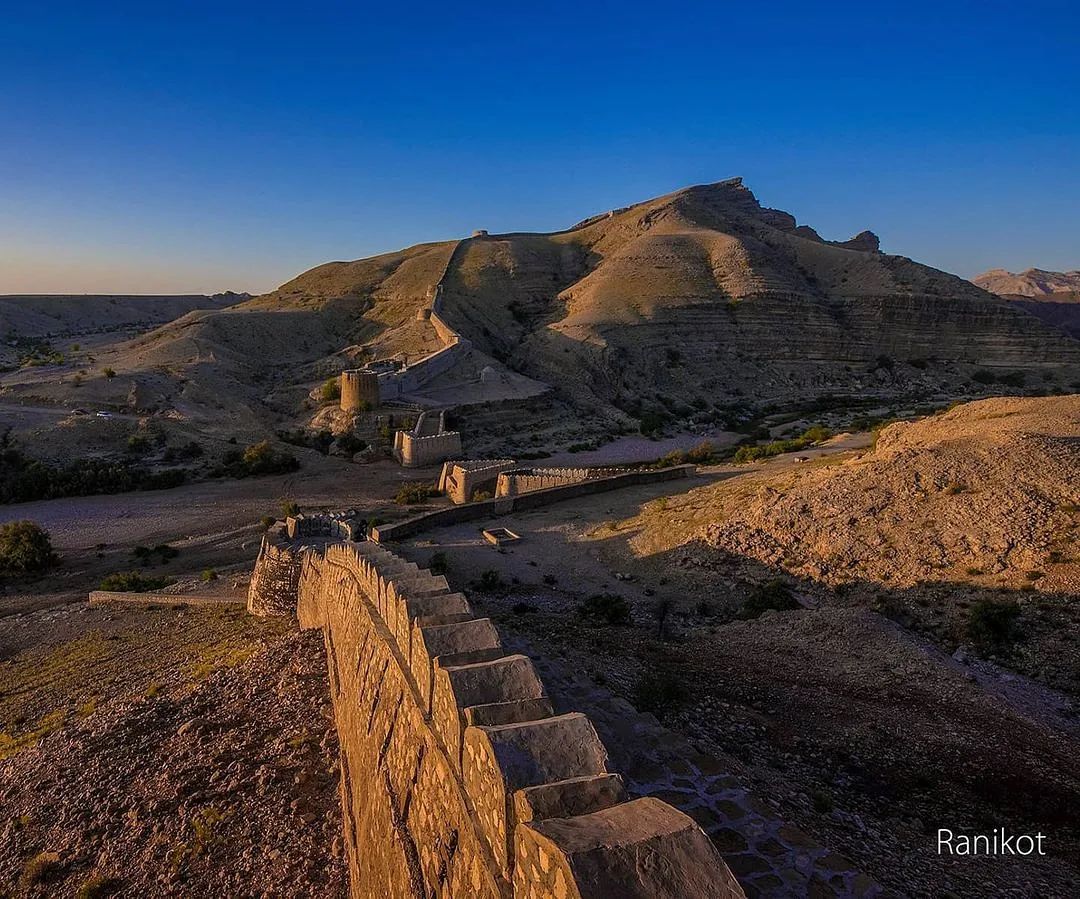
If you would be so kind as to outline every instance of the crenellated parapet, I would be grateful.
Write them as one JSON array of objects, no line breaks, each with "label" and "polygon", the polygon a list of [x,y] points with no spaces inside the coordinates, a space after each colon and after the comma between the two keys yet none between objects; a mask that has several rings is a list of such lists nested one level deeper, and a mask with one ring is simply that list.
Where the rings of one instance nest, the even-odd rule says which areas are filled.
[{"label": "crenellated parapet", "polygon": [[326,643],[334,708],[342,755],[342,797],[352,896],[591,897],[737,897],[745,894],[696,822],[656,799],[629,799],[590,720],[580,713],[556,714],[530,659],[506,651],[491,620],[474,615],[465,596],[452,590],[446,581],[372,542],[303,550],[295,599],[301,627],[321,627]]}]

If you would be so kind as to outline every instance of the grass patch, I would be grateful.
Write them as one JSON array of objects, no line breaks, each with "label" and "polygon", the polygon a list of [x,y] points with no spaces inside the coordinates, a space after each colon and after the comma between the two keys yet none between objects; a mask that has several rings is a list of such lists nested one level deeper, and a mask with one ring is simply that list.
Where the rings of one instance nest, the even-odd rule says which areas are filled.
[{"label": "grass patch", "polygon": [[138,572],[118,572],[109,575],[101,581],[100,589],[104,591],[119,592],[147,592],[161,589],[175,583],[175,579],[165,576],[152,577],[144,575]]}]

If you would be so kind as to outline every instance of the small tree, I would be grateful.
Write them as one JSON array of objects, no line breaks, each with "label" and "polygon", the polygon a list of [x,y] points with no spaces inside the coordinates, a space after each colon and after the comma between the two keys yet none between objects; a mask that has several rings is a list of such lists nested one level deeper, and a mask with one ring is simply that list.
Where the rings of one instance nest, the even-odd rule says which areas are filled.
[{"label": "small tree", "polygon": [[103,369],[103,374],[106,379],[112,379],[116,377],[116,372],[112,367],[107,367]]},{"label": "small tree", "polygon": [[331,402],[339,400],[341,395],[340,379],[336,377],[331,377],[324,382],[320,389],[320,397],[325,402]]},{"label": "small tree", "polygon": [[0,525],[0,575],[19,575],[39,573],[58,563],[58,558],[52,547],[49,533],[34,522],[27,520],[22,520]]}]

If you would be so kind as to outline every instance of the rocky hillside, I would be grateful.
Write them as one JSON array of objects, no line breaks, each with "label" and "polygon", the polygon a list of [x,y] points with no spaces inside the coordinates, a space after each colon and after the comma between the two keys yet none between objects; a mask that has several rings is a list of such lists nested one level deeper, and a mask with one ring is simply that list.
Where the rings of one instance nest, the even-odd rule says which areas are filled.
[{"label": "rocky hillside", "polygon": [[223,436],[255,436],[270,427],[307,422],[306,400],[323,379],[366,360],[397,354],[416,356],[439,346],[432,326],[415,315],[442,284],[443,316],[485,356],[551,386],[563,415],[602,432],[637,427],[639,417],[681,426],[694,421],[717,422],[747,407],[814,401],[826,395],[872,397],[955,395],[971,390],[973,373],[1035,372],[1026,382],[1061,387],[1080,379],[1080,346],[1055,329],[964,280],[882,251],[870,231],[845,241],[828,241],[787,213],[761,206],[739,178],[692,188],[590,218],[563,232],[492,235],[418,246],[357,261],[325,263],[266,295],[222,309],[194,311],[134,339],[70,351],[2,376],[0,398],[14,402],[103,406],[160,416]]},{"label": "rocky hillside", "polygon": [[[929,582],[970,581],[1014,588],[1035,585],[1039,591],[1080,591],[1080,559],[1074,559],[1080,513],[1080,395],[1049,398],[997,398],[967,404],[916,422],[894,424],[882,430],[872,450],[843,464],[795,468],[736,491],[723,484],[690,493],[683,505],[651,518],[637,545],[655,551],[694,541],[803,576],[834,583],[867,579],[901,588]],[[671,528],[670,518],[684,519],[679,528]]]},{"label": "rocky hillside", "polygon": [[637,415],[643,408],[662,414],[727,402],[797,400],[830,392],[948,389],[966,381],[974,366],[1017,368],[1076,366],[1080,349],[1006,303],[963,280],[904,258],[879,252],[877,239],[867,231],[846,242],[829,242],[785,212],[762,207],[739,179],[696,187],[593,218],[563,233],[487,235],[462,242],[445,281],[446,313],[453,323],[489,353],[591,406],[613,404]]},{"label": "rocky hillside", "polygon": [[1080,292],[1080,271],[1057,272],[1031,268],[1019,273],[1013,273],[1003,269],[992,269],[973,278],[971,282],[985,290],[1002,296],[1015,297],[1041,297],[1059,293],[1073,293]]},{"label": "rocky hillside", "polygon": [[1058,272],[1030,269],[1016,275],[1001,269],[995,269],[973,278],[973,283],[1006,298],[1012,305],[1025,311],[1074,338],[1080,339],[1080,271]]}]

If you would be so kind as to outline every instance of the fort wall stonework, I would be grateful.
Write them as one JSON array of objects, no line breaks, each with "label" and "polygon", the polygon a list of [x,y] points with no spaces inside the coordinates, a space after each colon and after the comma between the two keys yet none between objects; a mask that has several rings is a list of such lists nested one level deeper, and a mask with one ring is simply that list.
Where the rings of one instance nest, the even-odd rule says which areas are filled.
[{"label": "fort wall stonework", "polygon": [[450,500],[456,504],[463,504],[472,501],[478,492],[487,492],[490,497],[495,495],[500,474],[515,467],[517,463],[509,459],[491,459],[487,460],[449,461],[444,463],[437,485],[439,491],[445,493]]},{"label": "fort wall stonework", "polygon": [[393,452],[394,456],[403,467],[424,467],[444,462],[448,458],[462,453],[462,444],[460,432],[445,430],[445,412],[434,412],[428,411],[421,414],[412,431],[400,430],[395,432]]},{"label": "fort wall stonework", "polygon": [[516,468],[507,470],[499,474],[494,495],[499,497],[510,496],[556,487],[564,486],[578,482],[614,476],[627,473],[627,469],[611,468],[583,468]]},{"label": "fort wall stonework", "polygon": [[[341,749],[341,798],[352,897],[474,897],[588,899],[603,897],[741,897],[745,894],[708,838],[693,819],[655,798],[628,799],[620,776],[610,770],[607,752],[587,717],[578,713],[556,714],[529,658],[506,652],[490,620],[473,616],[466,597],[451,590],[444,579],[405,561],[377,543],[363,542],[304,549],[297,554],[299,573],[293,598],[301,627],[322,629],[327,653],[331,693]],[[273,577],[255,577],[252,582],[269,583],[279,576],[281,560],[265,542],[255,574],[270,559]]]},{"label": "fort wall stonework", "polygon": [[690,464],[660,469],[637,470],[615,475],[588,479],[510,496],[506,496],[435,510],[396,522],[374,526],[370,537],[379,544],[403,540],[430,529],[525,511],[561,501],[627,487],[661,482],[693,476],[697,466]]},{"label": "fort wall stonework", "polygon": [[342,372],[340,384],[340,408],[346,412],[356,412],[377,407],[380,401],[380,392],[379,377],[377,372],[362,370],[349,370]]},{"label": "fort wall stonework", "polygon": [[247,607],[250,613],[261,617],[291,615],[295,613],[301,565],[301,552],[299,547],[286,543],[277,543],[269,533],[263,537],[256,565],[253,572],[249,587]]}]

